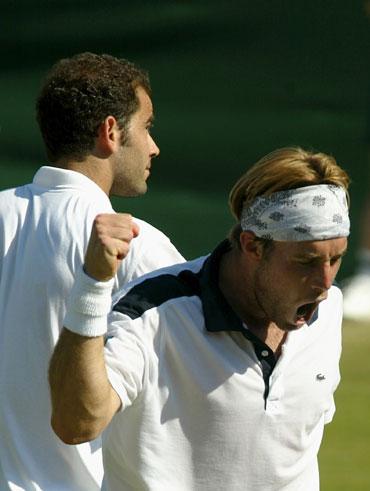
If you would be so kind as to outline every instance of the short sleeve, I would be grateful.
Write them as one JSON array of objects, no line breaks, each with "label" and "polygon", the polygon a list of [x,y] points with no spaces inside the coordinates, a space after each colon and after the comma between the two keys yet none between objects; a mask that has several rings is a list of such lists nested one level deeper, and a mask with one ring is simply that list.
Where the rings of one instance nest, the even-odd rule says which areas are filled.
[{"label": "short sleeve", "polygon": [[[105,345],[105,358],[108,376],[111,385],[121,399],[122,409],[132,405],[143,390],[143,386],[145,367],[145,348],[143,344],[134,333],[130,325],[133,321],[123,316],[120,320],[109,321],[109,327]],[[116,312],[115,317],[120,316]]]},{"label": "short sleeve", "polygon": [[108,330],[105,343],[105,358],[109,382],[120,398],[122,403],[121,410],[133,405],[149,387],[157,371],[158,352],[155,341],[156,337],[153,332],[150,320],[150,315],[145,315],[134,320],[127,316],[113,310],[110,315],[108,321]]}]

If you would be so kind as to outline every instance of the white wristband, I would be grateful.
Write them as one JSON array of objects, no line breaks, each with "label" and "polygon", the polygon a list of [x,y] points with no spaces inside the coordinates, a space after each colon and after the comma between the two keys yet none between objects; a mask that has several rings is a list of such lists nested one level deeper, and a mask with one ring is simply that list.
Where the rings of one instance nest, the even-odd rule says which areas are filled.
[{"label": "white wristband", "polygon": [[105,282],[100,282],[88,276],[81,268],[76,275],[75,282],[70,293],[66,314],[64,320],[64,326],[69,330],[82,336],[91,337],[103,336],[107,331],[107,316],[110,311],[112,303],[112,290],[114,283],[114,278]]}]

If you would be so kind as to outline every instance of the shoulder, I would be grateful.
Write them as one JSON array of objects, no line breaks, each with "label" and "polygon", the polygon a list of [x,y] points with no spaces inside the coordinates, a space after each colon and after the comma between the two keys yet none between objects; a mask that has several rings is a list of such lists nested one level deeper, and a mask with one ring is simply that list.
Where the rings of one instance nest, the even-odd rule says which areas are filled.
[{"label": "shoulder", "polygon": [[141,237],[142,241],[148,238],[152,238],[158,241],[162,241],[166,242],[170,240],[163,232],[155,227],[149,223],[143,220],[136,217],[133,217],[133,219],[140,229],[140,233],[138,237],[139,241]]},{"label": "shoulder", "polygon": [[18,221],[18,217],[22,217],[25,213],[27,209],[27,199],[31,193],[30,189],[32,184],[27,184],[25,185],[0,191],[0,218],[2,218],[5,223],[9,225],[12,220],[16,218]]},{"label": "shoulder", "polygon": [[32,192],[44,202],[50,204],[60,202],[66,205],[70,203],[72,208],[74,202],[80,207],[73,210],[78,214],[80,208],[92,208],[96,213],[103,212],[113,212],[112,206],[109,198],[106,194],[94,180],[86,175],[74,170],[61,168],[50,166],[43,166],[38,169],[33,179],[32,186]]},{"label": "shoulder", "polygon": [[199,273],[206,257],[202,257],[195,260],[169,267],[166,267],[145,275],[139,279],[128,284],[123,295],[114,305],[113,310],[121,313],[133,319],[140,317],[146,312],[154,308],[158,308],[170,301],[174,301],[186,297],[199,297],[200,292]]},{"label": "shoulder", "polygon": [[32,184],[26,184],[24,185],[7,189],[0,191],[0,201],[1,205],[7,205],[9,202],[9,200],[13,200],[19,198],[25,197],[31,185]]},{"label": "shoulder", "polygon": [[139,235],[131,242],[129,253],[123,262],[121,270],[118,278],[120,287],[129,281],[131,281],[149,272],[178,263],[183,263],[185,259],[166,235],[162,232],[148,223],[140,219],[134,218],[139,227]]},{"label": "shoulder", "polygon": [[14,196],[17,189],[21,189],[19,188],[8,188],[10,189],[1,190],[0,193],[0,200],[4,200],[8,197],[10,196]]}]

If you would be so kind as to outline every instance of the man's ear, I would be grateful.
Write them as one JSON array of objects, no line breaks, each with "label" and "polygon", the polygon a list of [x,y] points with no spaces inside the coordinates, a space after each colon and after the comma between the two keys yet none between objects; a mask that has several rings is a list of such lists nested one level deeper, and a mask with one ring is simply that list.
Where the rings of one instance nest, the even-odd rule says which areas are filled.
[{"label": "man's ear", "polygon": [[96,149],[100,156],[104,157],[108,157],[117,150],[117,148],[121,146],[121,130],[119,129],[117,121],[115,117],[110,115],[106,117],[104,121],[99,125],[96,141]]},{"label": "man's ear", "polygon": [[242,231],[240,235],[240,242],[241,250],[252,259],[257,260],[257,261],[261,259],[263,254],[263,246],[261,242],[256,240],[256,235],[251,231]]}]

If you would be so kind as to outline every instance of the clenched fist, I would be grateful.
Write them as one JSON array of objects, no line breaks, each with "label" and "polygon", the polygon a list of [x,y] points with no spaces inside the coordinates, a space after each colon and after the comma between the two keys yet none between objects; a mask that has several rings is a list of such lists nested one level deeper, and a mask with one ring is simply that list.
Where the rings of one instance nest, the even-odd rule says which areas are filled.
[{"label": "clenched fist", "polygon": [[88,246],[85,257],[84,270],[91,277],[99,281],[107,281],[114,277],[118,269],[120,262],[128,255],[131,240],[139,234],[139,229],[138,224],[134,223],[130,214],[116,213],[112,214],[101,214],[97,215],[94,221]]}]

